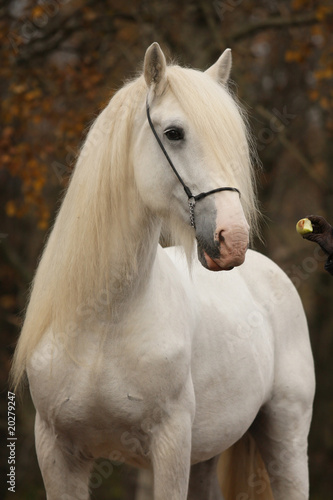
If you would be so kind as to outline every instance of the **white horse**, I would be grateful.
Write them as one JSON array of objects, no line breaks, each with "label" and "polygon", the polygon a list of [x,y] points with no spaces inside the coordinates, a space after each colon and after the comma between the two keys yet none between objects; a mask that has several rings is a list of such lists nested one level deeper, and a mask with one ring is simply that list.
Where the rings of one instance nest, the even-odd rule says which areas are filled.
[{"label": "white horse", "polygon": [[[89,478],[95,458],[101,457],[153,470],[155,500],[216,500],[222,498],[216,477],[217,457],[250,430],[267,468],[275,500],[308,500],[307,439],[311,417],[314,388],[314,370],[305,316],[298,295],[286,275],[266,257],[248,249],[249,225],[255,226],[256,208],[247,132],[242,115],[226,87],[231,65],[231,50],[226,50],[215,64],[204,73],[167,64],[159,45],[155,43],[146,52],[143,75],[120,89],[94,123],[88,135],[35,277],[24,325],[17,347],[12,371],[15,384],[19,383],[26,370],[36,411],[36,449],[48,500],[89,499]],[[236,499],[269,498],[269,487],[262,484],[259,469],[247,474],[244,485],[234,479],[232,466],[229,478]],[[162,225],[181,248],[162,249],[158,245]],[[192,258],[192,248],[196,240],[200,263]],[[217,274],[210,270],[229,270]]]}]

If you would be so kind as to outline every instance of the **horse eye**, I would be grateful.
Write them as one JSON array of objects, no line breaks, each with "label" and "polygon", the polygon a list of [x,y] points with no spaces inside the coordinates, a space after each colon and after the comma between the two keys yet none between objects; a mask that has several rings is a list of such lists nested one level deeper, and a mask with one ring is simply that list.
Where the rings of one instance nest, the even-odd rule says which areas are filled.
[{"label": "horse eye", "polygon": [[173,141],[179,141],[183,139],[184,139],[184,133],[183,129],[179,128],[171,128],[169,129],[168,129],[164,132],[168,140]]}]

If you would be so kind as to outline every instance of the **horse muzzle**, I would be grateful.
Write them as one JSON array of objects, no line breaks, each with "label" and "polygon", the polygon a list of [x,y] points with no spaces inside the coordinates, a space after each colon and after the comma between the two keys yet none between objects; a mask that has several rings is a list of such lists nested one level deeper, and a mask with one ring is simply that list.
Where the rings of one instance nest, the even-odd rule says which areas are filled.
[{"label": "horse muzzle", "polygon": [[213,271],[230,270],[237,266],[241,265],[245,259],[245,255],[249,245],[249,229],[246,224],[226,230],[221,230],[215,233],[214,238],[210,241],[205,238],[205,241],[197,234],[198,252],[198,258],[202,265],[207,269]]},{"label": "horse muzzle", "polygon": [[239,197],[234,192],[229,191],[210,198],[203,200],[197,210],[196,217],[196,235],[199,261],[206,268],[213,271],[230,270],[235,267],[240,265],[244,262],[247,249],[249,245],[249,227]]}]

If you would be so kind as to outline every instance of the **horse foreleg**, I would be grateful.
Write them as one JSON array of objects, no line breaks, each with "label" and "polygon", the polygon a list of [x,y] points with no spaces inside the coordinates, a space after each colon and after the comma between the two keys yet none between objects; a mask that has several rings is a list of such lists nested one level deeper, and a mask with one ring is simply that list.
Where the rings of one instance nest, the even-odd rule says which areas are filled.
[{"label": "horse foreleg", "polygon": [[189,485],[188,500],[223,500],[221,491],[217,477],[217,464],[219,459],[219,455],[207,461],[193,465],[191,468]]},{"label": "horse foreleg", "polygon": [[51,428],[40,417],[37,412],[35,424],[35,436],[37,456],[45,487],[47,496],[47,500],[89,500],[89,478],[93,462],[82,457],[72,455],[70,451],[67,453],[60,444],[57,436]]},{"label": "horse foreleg", "polygon": [[153,432],[151,448],[151,455],[153,467],[154,481],[154,500],[186,500],[187,496],[190,467],[191,443],[191,433],[192,417],[188,412],[178,411],[172,413],[157,426]]}]

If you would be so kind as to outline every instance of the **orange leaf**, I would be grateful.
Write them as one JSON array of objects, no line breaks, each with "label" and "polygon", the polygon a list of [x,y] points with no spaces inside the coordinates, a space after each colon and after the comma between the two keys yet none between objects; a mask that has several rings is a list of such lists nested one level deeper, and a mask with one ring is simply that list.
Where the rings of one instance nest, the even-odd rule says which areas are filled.
[{"label": "orange leaf", "polygon": [[301,62],[303,59],[303,54],[299,51],[288,50],[285,54],[285,60],[288,62]]},{"label": "orange leaf", "polygon": [[315,77],[319,80],[325,79],[329,79],[333,77],[333,69],[329,68],[324,68],[326,69],[319,70],[315,72],[314,73]]},{"label": "orange leaf", "polygon": [[319,92],[316,90],[311,90],[309,93],[309,98],[313,101],[317,100],[319,96]]},{"label": "orange leaf", "polygon": [[17,210],[17,209],[14,202],[12,201],[8,201],[5,208],[6,212],[6,214],[10,217],[12,217],[16,214]]},{"label": "orange leaf", "polygon": [[27,93],[26,93],[24,97],[26,101],[30,101],[36,98],[41,96],[41,91],[40,89],[36,89],[31,91]]}]

